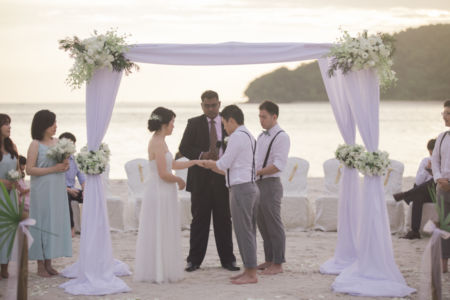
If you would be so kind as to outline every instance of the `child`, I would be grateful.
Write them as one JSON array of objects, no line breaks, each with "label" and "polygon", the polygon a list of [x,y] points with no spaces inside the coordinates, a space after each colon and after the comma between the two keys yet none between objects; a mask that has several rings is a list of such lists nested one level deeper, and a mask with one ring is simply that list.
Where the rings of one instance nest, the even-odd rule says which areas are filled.
[{"label": "child", "polygon": [[17,181],[19,193],[19,203],[21,204],[23,199],[25,199],[24,208],[24,212],[27,213],[29,212],[29,207],[30,199],[29,195],[30,193],[30,189],[28,185],[25,181],[25,176],[26,158],[23,156],[19,155],[19,167],[22,177],[21,179]]}]

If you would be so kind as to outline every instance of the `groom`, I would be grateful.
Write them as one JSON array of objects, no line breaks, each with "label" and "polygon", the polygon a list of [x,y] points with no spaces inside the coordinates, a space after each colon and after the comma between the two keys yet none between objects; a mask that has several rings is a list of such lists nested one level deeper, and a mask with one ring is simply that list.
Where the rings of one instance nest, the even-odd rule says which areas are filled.
[{"label": "groom", "polygon": [[[237,271],[241,268],[236,266],[236,259],[233,253],[232,232],[232,227],[228,193],[225,183],[225,177],[210,170],[198,166],[194,166],[188,169],[186,190],[191,192],[191,211],[193,218],[190,229],[190,248],[185,271],[192,272],[199,268],[206,254],[212,212],[215,241],[222,267],[231,271]],[[179,147],[180,153],[188,159],[217,160],[222,156],[225,150],[224,139],[226,135],[219,115],[220,103],[217,92],[207,90],[201,96],[201,106],[204,114],[189,120]]]}]

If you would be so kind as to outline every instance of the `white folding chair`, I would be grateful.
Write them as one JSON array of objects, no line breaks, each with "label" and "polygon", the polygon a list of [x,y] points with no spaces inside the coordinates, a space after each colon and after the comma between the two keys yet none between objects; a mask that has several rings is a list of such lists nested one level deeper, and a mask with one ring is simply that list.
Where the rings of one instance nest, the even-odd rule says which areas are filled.
[{"label": "white folding chair", "polygon": [[128,161],[125,165],[125,169],[128,179],[127,183],[128,187],[128,198],[127,217],[132,219],[127,221],[128,225],[132,227],[137,228],[139,223],[139,218],[140,210],[144,195],[145,183],[149,176],[150,169],[149,168],[149,161],[146,159],[133,159],[135,160]]},{"label": "white folding chair", "polygon": [[390,160],[390,165],[386,173],[383,178],[383,184],[388,215],[389,217],[391,233],[399,233],[404,232],[405,222],[405,207],[403,201],[398,202],[393,198],[393,194],[400,192],[402,189],[402,180],[404,169],[404,165],[402,162],[395,160]]},{"label": "white folding chair", "polygon": [[[192,220],[191,207],[191,194],[184,189],[183,191],[178,190],[179,207],[180,215],[180,222],[182,229],[189,229]],[[188,170],[186,169],[181,169],[179,170],[175,170],[175,175],[181,177],[186,182],[187,178],[187,174]],[[182,157],[177,160],[180,161],[188,161],[188,159],[184,157]]]},{"label": "white folding chair", "polygon": [[312,226],[313,218],[313,212],[310,202],[307,197],[307,175],[309,168],[309,164],[306,160],[296,157],[289,157],[285,168],[281,174],[280,179],[283,186],[283,196],[281,206],[281,218],[286,228],[295,228],[299,230],[306,230]]},{"label": "white folding chair", "polygon": [[343,167],[337,159],[334,158],[326,160],[323,164],[325,193],[315,200],[315,214],[314,229],[324,231],[337,231],[338,213],[338,208],[339,188],[342,175]]}]

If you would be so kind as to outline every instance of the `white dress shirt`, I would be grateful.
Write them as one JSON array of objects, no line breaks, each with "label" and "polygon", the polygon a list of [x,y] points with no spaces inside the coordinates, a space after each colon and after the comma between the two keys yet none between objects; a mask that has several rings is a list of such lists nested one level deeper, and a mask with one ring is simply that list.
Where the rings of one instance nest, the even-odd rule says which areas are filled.
[{"label": "white dress shirt", "polygon": [[229,179],[227,175],[225,175],[228,188],[229,187],[235,185],[254,181],[255,178],[254,159],[253,149],[255,148],[255,139],[245,126],[241,124],[229,137],[226,150],[222,157],[216,162],[218,168],[226,173],[229,169]]},{"label": "white dress shirt", "polygon": [[427,180],[433,179],[433,176],[428,172],[426,168],[428,164],[431,160],[431,157],[425,157],[421,162],[418,169],[417,174],[416,172],[415,183],[417,185],[419,185],[423,183],[429,181]]},{"label": "white dress shirt", "polygon": [[[263,175],[263,178],[272,177],[279,177],[281,173],[284,169],[286,165],[289,152],[290,148],[290,138],[286,132],[280,132],[276,137],[272,145],[267,162],[266,167],[270,165],[274,165],[280,172],[268,175]],[[283,129],[277,124],[268,130],[268,134],[262,133],[259,136],[257,141],[256,158],[256,170],[258,171],[262,169],[269,145],[272,140],[279,131]]]},{"label": "white dress shirt", "polygon": [[[442,139],[446,132],[442,132],[438,137],[435,144],[435,147],[432,154],[432,165],[433,177],[436,182],[439,178],[444,178],[450,180],[450,133],[447,133],[444,139]],[[441,139],[443,144],[441,146]],[[438,155],[440,151],[440,156]]]}]

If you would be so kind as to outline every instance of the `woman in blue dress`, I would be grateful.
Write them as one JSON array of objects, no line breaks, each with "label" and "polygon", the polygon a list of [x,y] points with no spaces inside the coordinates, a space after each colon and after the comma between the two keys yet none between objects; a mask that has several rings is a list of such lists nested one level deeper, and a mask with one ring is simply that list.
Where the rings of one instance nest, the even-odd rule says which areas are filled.
[{"label": "woman in blue dress", "polygon": [[56,114],[47,110],[40,110],[34,116],[31,128],[31,133],[33,140],[30,145],[28,151],[26,170],[31,177],[30,182],[30,218],[35,219],[36,223],[35,227],[31,227],[30,231],[34,240],[29,252],[29,260],[37,260],[38,267],[37,272],[39,276],[46,277],[59,274],[52,266],[51,259],[61,257],[70,257],[72,253],[71,234],[68,202],[65,181],[65,171],[70,167],[67,159],[62,163],[58,163],[46,155],[49,148],[55,145],[58,140],[52,137],[56,134]]},{"label": "woman in blue dress", "polygon": [[[2,182],[10,193],[11,199],[15,199],[12,194],[13,182],[7,179],[7,175],[9,171],[13,169],[16,170],[18,165],[17,163],[18,153],[15,145],[10,138],[11,126],[10,127],[11,120],[9,116],[5,114],[0,114],[0,182]],[[8,278],[8,266],[9,258],[7,255],[8,245],[10,241],[6,242],[0,250],[1,277]],[[0,191],[0,201],[5,201],[4,196],[2,191]]]}]

